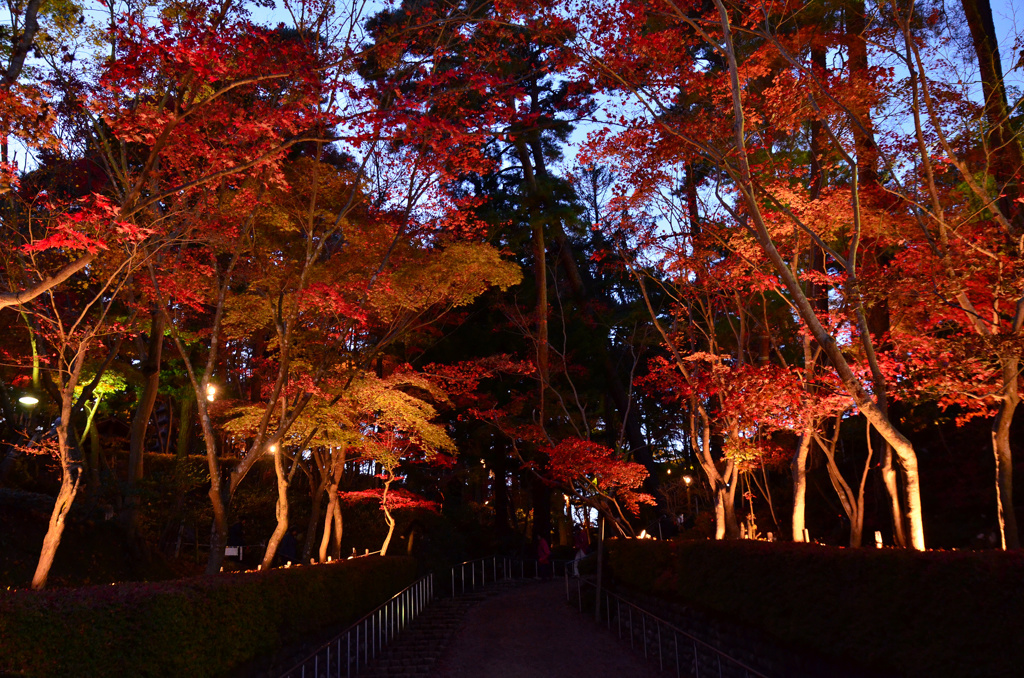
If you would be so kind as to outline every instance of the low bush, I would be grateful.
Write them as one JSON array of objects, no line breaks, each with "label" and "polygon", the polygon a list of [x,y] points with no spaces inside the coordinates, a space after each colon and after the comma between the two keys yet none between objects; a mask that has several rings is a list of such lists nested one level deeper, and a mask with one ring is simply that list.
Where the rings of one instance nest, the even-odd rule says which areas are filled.
[{"label": "low bush", "polygon": [[144,584],[136,583],[37,592],[29,591],[0,592],[0,673],[28,676],[173,676],[210,677],[226,675],[241,665],[295,643],[327,627],[350,624],[415,580],[416,566],[414,559],[367,557],[330,564]]},{"label": "low bush", "polygon": [[628,540],[609,543],[609,563],[616,580],[627,587],[687,605],[726,620],[760,629],[786,648],[800,649],[886,674],[904,676],[1024,676],[1024,557],[1024,552],[917,552],[902,550],[847,549],[801,544],[774,544],[763,542],[659,542]]}]

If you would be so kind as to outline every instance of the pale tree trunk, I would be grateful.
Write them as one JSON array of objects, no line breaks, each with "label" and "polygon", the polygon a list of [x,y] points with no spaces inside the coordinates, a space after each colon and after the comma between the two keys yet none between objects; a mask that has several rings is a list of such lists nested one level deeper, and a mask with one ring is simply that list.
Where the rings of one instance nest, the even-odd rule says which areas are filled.
[{"label": "pale tree trunk", "polygon": [[898,474],[893,462],[893,448],[887,441],[883,441],[884,449],[882,463],[880,469],[882,479],[887,491],[889,502],[889,509],[892,520],[894,542],[896,546],[905,547],[906,543],[903,515],[899,499]]},{"label": "pale tree trunk", "polygon": [[332,522],[332,528],[333,536],[331,544],[331,555],[336,559],[341,559],[341,546],[343,534],[343,515],[340,502],[335,492],[335,500],[333,503],[333,510],[334,518]]},{"label": "pale tree trunk", "polygon": [[60,390],[62,404],[60,419],[56,426],[56,430],[62,473],[62,481],[43,541],[38,562],[31,583],[31,589],[42,590],[46,585],[49,574],[61,540],[67,516],[70,511],[79,488],[82,472],[82,465],[75,446],[69,439],[70,425],[75,396],[74,392],[78,382],[87,349],[87,341],[83,340],[80,344],[67,376],[67,380]]},{"label": "pale tree trunk", "polygon": [[991,431],[996,471],[996,488],[997,506],[1002,549],[1019,549],[1020,544],[1013,500],[1012,455],[1010,440],[1010,430],[1014,413],[1020,401],[1018,384],[1020,359],[1016,356],[1005,356],[1000,360],[1003,385],[1001,398],[997,414],[993,421]]},{"label": "pale tree trunk", "polygon": [[834,435],[830,441],[823,441],[819,436],[815,435],[815,439],[825,455],[827,460],[827,468],[830,479],[850,523],[850,531],[849,546],[856,548],[861,546],[863,529],[864,509],[864,492],[873,455],[873,447],[871,443],[871,431],[869,426],[866,433],[867,440],[868,454],[864,464],[858,488],[856,493],[842,475],[835,460],[835,452],[839,437],[842,417],[838,417],[835,423]]},{"label": "pale tree trunk", "polygon": [[[791,528],[793,542],[803,542],[806,522],[807,467],[816,424],[812,417],[800,433],[798,445],[790,465],[793,488],[793,500]],[[810,123],[810,168],[809,197],[812,201],[820,199],[825,182],[825,175],[822,163],[824,155],[824,133],[821,121],[816,118]],[[813,399],[817,393],[813,380],[820,366],[818,359],[820,353],[815,351],[812,338],[804,334],[803,341],[805,388]],[[827,315],[829,309],[827,285],[811,282],[808,286],[808,296],[814,310]],[[825,253],[812,238],[810,245],[810,270],[821,274],[825,274]],[[827,76],[828,69],[825,49],[817,44],[810,49],[813,66]]]},{"label": "pale tree trunk", "polygon": [[715,507],[716,525],[715,540],[722,540],[726,538],[727,534],[726,522],[727,522],[726,508],[725,487],[723,485],[715,488]]},{"label": "pale tree trunk", "polygon": [[328,499],[328,505],[325,517],[324,530],[319,551],[320,562],[325,562],[330,547],[333,543],[334,548],[331,554],[334,559],[339,559],[341,555],[341,542],[343,526],[341,509],[338,494],[339,487],[344,471],[348,447],[344,445],[337,451],[332,450],[331,456],[332,464],[329,483],[327,487]]},{"label": "pale tree trunk", "polygon": [[49,573],[62,537],[65,524],[66,517],[73,503],[79,487],[81,472],[80,466],[70,463],[63,463],[62,468],[63,477],[62,482],[43,542],[37,566],[31,582],[31,588],[35,590],[43,589],[46,585]]},{"label": "pale tree trunk", "polygon": [[388,527],[388,531],[384,541],[380,550],[380,555],[385,556],[394,532],[395,525],[395,521],[387,504],[388,494],[390,486],[394,478],[392,472],[388,470],[381,501],[381,506],[384,513],[386,523]]},{"label": "pale tree trunk", "polygon": [[724,491],[721,495],[725,504],[725,537],[732,539],[739,538],[740,534],[739,523],[736,511],[736,494],[739,475],[738,468],[732,460],[727,461],[725,471],[723,475]]},{"label": "pale tree trunk", "polygon": [[278,495],[276,505],[275,515],[277,523],[267,545],[261,567],[264,570],[269,569],[273,562],[278,546],[287,532],[289,519],[287,495],[288,485],[282,459],[284,452],[282,447],[274,456]]},{"label": "pale tree trunk", "polygon": [[325,562],[329,554],[335,559],[340,558],[340,548],[343,524],[336,486],[335,491],[328,493],[328,506],[325,513],[324,530],[319,549],[320,562]]},{"label": "pale tree trunk", "polygon": [[806,426],[801,434],[797,450],[791,461],[791,470],[793,486],[792,538],[794,542],[804,542],[805,519],[806,511],[807,465],[812,438],[813,426]]},{"label": "pale tree trunk", "polygon": [[[727,485],[728,477],[732,470],[732,462],[728,461],[725,478],[719,471],[712,458],[710,450],[711,442],[710,424],[705,410],[702,405],[697,404],[696,398],[691,398],[690,424],[692,444],[699,445],[698,460],[707,477],[713,493],[715,504],[716,527],[715,540],[725,539],[730,532],[729,525],[730,514],[727,509],[729,502],[729,498]],[[701,430],[698,438],[696,421],[699,415],[701,423]]]}]

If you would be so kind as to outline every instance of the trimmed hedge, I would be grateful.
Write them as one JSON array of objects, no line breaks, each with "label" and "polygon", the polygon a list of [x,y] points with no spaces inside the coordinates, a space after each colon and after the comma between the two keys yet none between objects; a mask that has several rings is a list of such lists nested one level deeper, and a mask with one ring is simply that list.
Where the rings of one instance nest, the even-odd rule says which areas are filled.
[{"label": "trimmed hedge", "polygon": [[853,665],[901,676],[1024,676],[1024,552],[916,552],[904,550],[847,549],[801,544],[783,544],[752,541],[726,542],[660,542],[631,540],[609,542],[609,563],[616,579],[626,587],[690,606],[722,619],[759,629],[779,641],[783,648],[803,649]]},{"label": "trimmed hedge", "polygon": [[27,676],[172,676],[219,677],[254,659],[267,655],[329,627],[350,624],[415,580],[416,566],[414,559],[369,557],[328,564],[239,574],[227,574],[160,583],[137,583],[37,592],[30,591],[0,592],[0,671]]}]

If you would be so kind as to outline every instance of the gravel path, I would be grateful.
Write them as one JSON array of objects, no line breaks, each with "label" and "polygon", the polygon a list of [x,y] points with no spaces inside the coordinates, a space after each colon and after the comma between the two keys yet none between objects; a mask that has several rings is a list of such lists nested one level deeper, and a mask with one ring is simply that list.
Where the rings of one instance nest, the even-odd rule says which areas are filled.
[{"label": "gravel path", "polygon": [[444,678],[652,678],[659,675],[657,667],[648,664],[615,637],[567,604],[562,580],[554,580],[514,590],[483,601],[468,611],[461,627],[440,659],[435,675]]}]

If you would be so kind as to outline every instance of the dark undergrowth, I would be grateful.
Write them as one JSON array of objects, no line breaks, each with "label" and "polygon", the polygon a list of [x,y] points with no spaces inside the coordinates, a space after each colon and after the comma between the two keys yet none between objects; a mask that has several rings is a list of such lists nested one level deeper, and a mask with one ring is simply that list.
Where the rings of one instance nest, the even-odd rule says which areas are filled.
[{"label": "dark undergrowth", "polygon": [[404,557],[368,557],[320,565],[150,583],[133,583],[47,591],[0,591],[0,675],[105,677],[138,676],[218,677],[227,675],[263,656],[271,663],[276,653],[325,628],[352,623],[413,581],[417,570],[415,559]]},{"label": "dark undergrowth", "polygon": [[749,541],[731,542],[693,541],[661,542],[629,540],[609,543],[609,562],[616,581],[629,588],[687,605],[716,617],[759,630],[784,646],[887,674],[911,677],[967,676],[992,678],[1024,675],[1024,556],[1022,552],[969,551],[917,552],[902,550],[848,549],[800,544],[785,544]]}]

